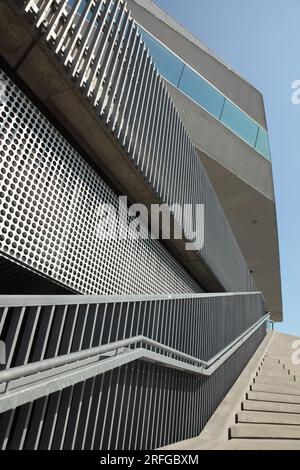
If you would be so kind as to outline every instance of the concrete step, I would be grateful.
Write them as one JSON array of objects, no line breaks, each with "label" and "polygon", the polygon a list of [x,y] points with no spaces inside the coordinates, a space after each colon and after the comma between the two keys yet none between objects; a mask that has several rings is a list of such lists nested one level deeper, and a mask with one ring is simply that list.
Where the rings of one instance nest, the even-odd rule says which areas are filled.
[{"label": "concrete step", "polygon": [[292,375],[288,374],[289,373],[285,370],[273,372],[271,371],[267,371],[262,369],[257,371],[256,376],[261,376],[265,377],[272,378],[272,379],[277,378],[292,377]]},{"label": "concrete step", "polygon": [[259,365],[264,364],[280,367],[281,367],[285,366],[286,362],[286,361],[282,359],[283,360],[277,359],[279,358],[274,358],[270,359],[266,358],[265,360],[261,361]]},{"label": "concrete step", "polygon": [[[243,373],[205,427],[203,431],[195,441],[193,447],[186,447],[186,449],[192,449],[257,450],[300,450],[300,371],[290,363],[290,337],[283,337],[278,333],[273,333],[272,342],[268,341],[268,349],[272,345],[271,354],[267,351],[263,360],[261,355],[254,356],[256,360],[251,362],[251,369],[245,369],[247,376]],[[286,346],[281,352],[281,341]],[[229,428],[229,422],[233,423],[235,418],[236,423]],[[245,395],[245,389],[249,387],[250,389]],[[279,347],[276,346],[276,338],[279,343]],[[242,401],[243,395],[247,398]],[[249,384],[249,375],[251,380]]]},{"label": "concrete step", "polygon": [[229,433],[230,439],[241,439],[245,438],[252,439],[300,439],[300,426],[287,425],[265,424],[256,424],[248,423],[246,424],[239,424],[233,425],[230,429]]},{"label": "concrete step", "polygon": [[257,401],[247,400],[242,402],[242,410],[249,411],[275,412],[278,413],[287,413],[300,414],[300,405],[287,403],[280,403],[264,401]]},{"label": "concrete step", "polygon": [[273,360],[280,363],[284,360],[282,358],[279,354],[279,357],[276,353],[276,355],[269,353],[262,359],[265,360]]},{"label": "concrete step", "polygon": [[297,440],[272,439],[248,439],[242,438],[244,439],[231,439],[224,445],[223,450],[300,450],[300,442]]},{"label": "concrete step", "polygon": [[282,368],[284,364],[281,361],[279,364],[278,360],[274,360],[266,359],[260,363],[259,366],[263,366],[267,365],[268,366],[280,367]]},{"label": "concrete step", "polygon": [[289,373],[289,369],[288,367],[284,369],[282,366],[274,365],[275,366],[267,365],[264,364],[256,369],[258,370],[256,371],[261,372],[275,375],[287,374]]},{"label": "concrete step", "polygon": [[246,393],[246,398],[250,400],[257,400],[275,402],[283,403],[287,403],[300,404],[300,396],[284,394],[273,393],[265,392],[251,391]]},{"label": "concrete step", "polygon": [[[260,384],[266,384],[273,385],[274,383],[274,378],[269,377],[265,377],[262,375],[260,376],[255,376],[253,379],[253,383]],[[282,384],[290,386],[295,384],[296,385],[300,388],[300,384],[299,382],[295,382],[293,378],[290,376],[285,376],[280,379]]]},{"label": "concrete step", "polygon": [[272,362],[270,363],[274,364],[280,364],[284,363],[284,360],[282,358],[275,356],[267,356],[260,361],[262,363]]},{"label": "concrete step", "polygon": [[236,414],[236,419],[237,423],[254,423],[261,424],[266,423],[264,424],[293,425],[300,425],[300,414],[284,413],[271,412],[253,411],[242,411]]},{"label": "concrete step", "polygon": [[254,391],[265,392],[293,395],[300,396],[300,389],[299,385],[287,385],[283,383],[265,384],[259,383],[255,383],[250,385],[250,390]]}]

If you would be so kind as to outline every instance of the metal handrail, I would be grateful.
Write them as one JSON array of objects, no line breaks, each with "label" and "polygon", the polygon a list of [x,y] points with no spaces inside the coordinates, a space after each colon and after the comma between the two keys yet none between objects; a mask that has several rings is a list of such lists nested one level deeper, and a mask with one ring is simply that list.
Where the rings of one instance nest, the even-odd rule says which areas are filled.
[{"label": "metal handrail", "polygon": [[[0,383],[6,383],[12,380],[40,373],[41,372],[52,369],[96,356],[100,356],[112,351],[117,351],[122,348],[141,343],[145,345],[154,347],[162,351],[187,361],[191,362],[195,365],[199,366],[203,369],[207,369],[223,356],[247,335],[255,332],[270,316],[269,312],[254,324],[240,335],[233,341],[208,361],[205,361],[189,355],[141,335],[127,339],[121,340],[97,347],[64,355],[58,357],[47,359],[37,362],[16,367],[6,370],[0,372]],[[218,368],[222,363],[220,361]]]},{"label": "metal handrail", "polygon": [[162,294],[136,295],[63,295],[0,295],[0,307],[13,307],[36,306],[58,305],[91,304],[127,302],[172,300],[183,299],[210,298],[222,297],[260,295],[264,301],[264,296],[262,292],[258,291],[252,292],[226,292],[214,293]]}]

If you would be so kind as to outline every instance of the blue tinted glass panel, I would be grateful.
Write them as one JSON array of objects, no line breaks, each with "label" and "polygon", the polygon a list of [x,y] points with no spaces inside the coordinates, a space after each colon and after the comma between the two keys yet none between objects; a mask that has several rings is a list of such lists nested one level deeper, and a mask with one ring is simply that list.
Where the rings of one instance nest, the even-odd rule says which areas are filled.
[{"label": "blue tinted glass panel", "polygon": [[268,134],[266,131],[261,128],[260,127],[259,131],[255,148],[264,156],[269,159],[271,159]]},{"label": "blue tinted glass panel", "polygon": [[234,104],[227,100],[225,100],[224,108],[221,117],[221,121],[249,144],[254,147],[256,141],[258,129],[258,125],[253,121],[238,108]]},{"label": "blue tinted glass panel", "polygon": [[185,66],[183,72],[178,88],[195,101],[199,104],[206,110],[210,113],[214,115],[215,117],[220,118],[223,106],[224,100],[224,96],[221,94],[205,80],[195,72],[187,66]]},{"label": "blue tinted glass panel", "polygon": [[141,28],[139,28],[143,38],[147,46],[160,74],[170,82],[177,87],[184,65],[181,60],[180,60],[169,51]]}]

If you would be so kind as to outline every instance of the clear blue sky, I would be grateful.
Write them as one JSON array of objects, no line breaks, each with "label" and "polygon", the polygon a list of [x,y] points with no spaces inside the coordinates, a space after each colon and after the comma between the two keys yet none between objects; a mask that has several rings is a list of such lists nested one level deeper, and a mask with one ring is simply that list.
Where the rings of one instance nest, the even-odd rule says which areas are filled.
[{"label": "clear blue sky", "polygon": [[278,330],[300,336],[300,213],[299,209],[300,201],[300,105],[293,105],[291,99],[291,83],[295,80],[300,80],[300,0],[156,0],[156,3],[195,35],[220,57],[261,91],[264,96],[271,146],[279,232],[282,282],[284,309],[284,322],[276,327]]}]

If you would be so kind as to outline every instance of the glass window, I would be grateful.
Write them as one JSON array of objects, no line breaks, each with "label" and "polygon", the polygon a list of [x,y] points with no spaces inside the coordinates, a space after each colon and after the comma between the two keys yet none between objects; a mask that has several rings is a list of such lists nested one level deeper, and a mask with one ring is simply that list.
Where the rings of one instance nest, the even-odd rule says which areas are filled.
[{"label": "glass window", "polygon": [[259,127],[259,131],[255,148],[264,156],[270,160],[271,158],[269,142],[268,134],[264,129],[260,128]]},{"label": "glass window", "polygon": [[256,141],[258,129],[258,125],[253,121],[238,108],[234,104],[227,100],[225,102],[221,118],[221,121],[249,144],[254,147]]},{"label": "glass window", "polygon": [[220,118],[223,106],[224,101],[225,97],[221,94],[205,80],[195,72],[189,67],[185,65],[182,76],[180,80],[178,88],[199,104],[206,110],[210,113],[214,115],[215,117]]},{"label": "glass window", "polygon": [[181,76],[184,65],[181,60],[180,60],[151,36],[147,33],[141,28],[139,28],[143,38],[147,46],[160,74],[175,86],[177,87],[179,80]]}]

